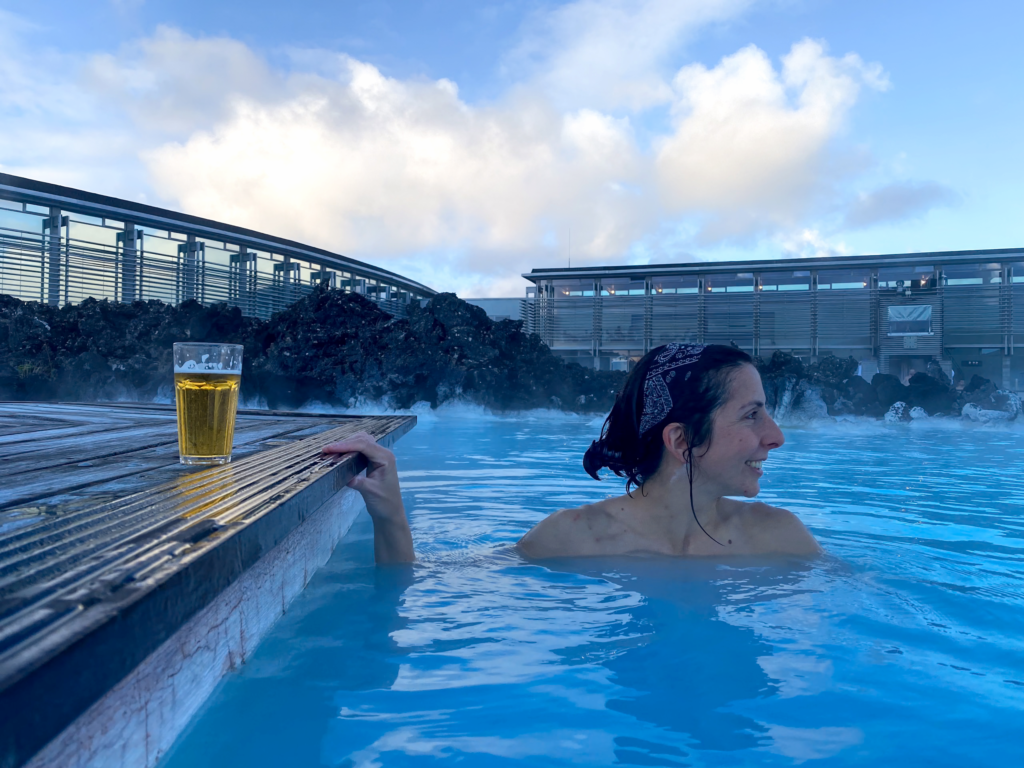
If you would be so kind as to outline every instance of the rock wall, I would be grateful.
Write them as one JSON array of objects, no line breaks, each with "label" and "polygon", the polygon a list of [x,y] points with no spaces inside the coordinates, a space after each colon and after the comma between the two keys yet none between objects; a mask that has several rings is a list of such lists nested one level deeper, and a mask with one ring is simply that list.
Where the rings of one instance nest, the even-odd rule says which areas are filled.
[{"label": "rock wall", "polygon": [[268,321],[243,317],[238,309],[222,305],[205,307],[193,301],[174,306],[155,301],[126,304],[92,300],[57,308],[0,295],[0,400],[146,400],[171,396],[172,344],[177,341],[213,341],[244,344],[243,399],[263,398],[271,408],[296,408],[312,400],[347,408],[358,398],[384,401],[402,409],[424,400],[434,406],[459,397],[500,411],[549,407],[585,412],[608,412],[626,374],[590,370],[556,357],[537,335],[525,334],[517,321],[492,321],[483,310],[448,294],[440,294],[423,307],[411,305],[408,319],[393,318],[362,296],[320,288]]},{"label": "rock wall", "polygon": [[[560,359],[534,334],[525,334],[519,321],[492,321],[483,310],[450,294],[439,294],[424,306],[410,305],[408,318],[393,318],[364,297],[321,287],[267,321],[243,317],[238,309],[222,305],[205,307],[193,301],[174,306],[155,301],[122,304],[92,299],[58,308],[0,295],[0,400],[147,400],[172,397],[172,344],[177,341],[214,341],[244,344],[243,399],[264,399],[270,408],[297,408],[313,400],[345,408],[361,398],[385,402],[402,409],[424,400],[435,406],[459,398],[501,411],[551,407],[583,412],[607,413],[625,380],[625,373],[595,371]],[[978,420],[1015,419],[1021,412],[1021,398],[976,375],[962,391],[950,389],[939,369],[916,373],[905,386],[893,375],[877,374],[868,382],[856,374],[858,362],[829,355],[809,366],[787,353],[777,352],[768,361],[757,360],[770,410],[778,422],[792,423],[852,415],[903,421],[916,417],[948,415]]]},{"label": "rock wall", "polygon": [[1013,420],[1022,414],[1020,398],[1014,393],[1000,390],[989,380],[975,375],[962,391],[951,388],[937,365],[928,372],[917,372],[905,386],[895,375],[878,373],[868,382],[856,373],[859,364],[851,357],[844,359],[829,354],[813,365],[805,365],[798,359],[784,352],[775,352],[768,361],[757,360],[767,399],[767,407],[777,422],[792,423],[840,416],[864,416],[882,418],[889,422],[909,421],[914,418],[941,416],[956,416],[978,421]]}]

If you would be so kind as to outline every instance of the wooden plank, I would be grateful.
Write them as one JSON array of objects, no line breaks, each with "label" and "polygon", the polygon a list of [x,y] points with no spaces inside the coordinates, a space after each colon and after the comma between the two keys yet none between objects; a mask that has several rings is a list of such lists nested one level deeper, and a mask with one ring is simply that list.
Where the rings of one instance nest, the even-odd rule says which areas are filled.
[{"label": "wooden plank", "polygon": [[[174,468],[183,473],[196,470],[183,468],[178,459],[177,438],[175,433],[173,440],[135,450],[126,454],[118,453],[101,457],[93,461],[86,460],[65,466],[57,473],[50,466],[44,470],[23,472],[8,479],[0,490],[0,511],[12,506],[36,502],[51,496],[103,484],[147,470],[161,467]],[[283,438],[300,426],[276,421],[241,426],[236,431],[233,455],[246,456],[246,448],[270,438]]]},{"label": "wooden plank", "polygon": [[[93,462],[162,446],[172,446],[177,450],[177,425],[172,421],[134,428],[96,432],[53,440],[38,440],[30,451],[18,448],[0,449],[0,480],[8,480],[27,472],[40,472],[59,467],[66,467],[84,462]],[[250,441],[247,436],[255,432],[264,432],[269,425],[280,427],[284,431],[297,427],[294,423],[286,420],[254,421],[240,420],[236,425],[236,437],[240,439],[240,445]]]},{"label": "wooden plank", "polygon": [[[0,709],[12,715],[0,719],[0,764],[18,766],[127,674],[138,663],[344,487],[366,461],[353,454],[340,461],[320,454],[321,446],[364,428],[388,445],[413,426],[415,417],[348,417],[240,412],[234,463],[205,469],[179,464],[175,431],[154,446],[145,439],[173,427],[173,409],[132,406],[105,407],[59,404],[40,407],[39,413],[86,430],[75,437],[67,434],[30,441],[66,447],[63,456],[39,451],[23,457],[11,443],[3,453],[0,522]],[[113,451],[109,440],[92,440],[96,434],[108,434],[111,422],[133,438]],[[6,403],[1,416],[9,426],[17,417]],[[48,700],[45,717],[30,703]],[[71,466],[67,461],[92,456]]]}]

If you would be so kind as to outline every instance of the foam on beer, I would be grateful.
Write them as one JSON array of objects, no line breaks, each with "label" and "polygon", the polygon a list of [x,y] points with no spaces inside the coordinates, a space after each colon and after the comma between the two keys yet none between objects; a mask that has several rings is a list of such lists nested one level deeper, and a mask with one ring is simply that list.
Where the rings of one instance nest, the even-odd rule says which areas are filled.
[{"label": "foam on beer", "polygon": [[197,373],[214,373],[237,374],[241,372],[240,366],[236,368],[225,367],[222,363],[187,361],[182,365],[174,365],[174,374]]}]

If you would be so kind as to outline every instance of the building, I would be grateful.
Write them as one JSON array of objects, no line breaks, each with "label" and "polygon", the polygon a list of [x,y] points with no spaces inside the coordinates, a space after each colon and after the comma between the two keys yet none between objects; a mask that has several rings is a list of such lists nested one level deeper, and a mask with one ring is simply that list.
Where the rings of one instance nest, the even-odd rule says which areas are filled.
[{"label": "building", "polygon": [[192,298],[205,304],[223,302],[239,307],[247,315],[266,318],[310,292],[320,282],[368,297],[392,314],[402,315],[410,302],[432,297],[436,291],[395,273],[328,251],[263,233],[165,209],[0,173],[0,293],[56,305],[79,302],[88,297],[125,301],[156,299],[175,304]]},{"label": "building", "polygon": [[989,250],[781,260],[582,268],[536,269],[523,276],[531,282],[521,315],[526,329],[537,333],[559,355],[602,369],[626,368],[651,348],[674,340],[736,345],[756,356],[769,357],[779,349],[811,362],[828,353],[857,358],[867,379],[877,370],[903,377],[933,361],[958,380],[981,374],[1005,388],[1024,388],[1024,249]]}]

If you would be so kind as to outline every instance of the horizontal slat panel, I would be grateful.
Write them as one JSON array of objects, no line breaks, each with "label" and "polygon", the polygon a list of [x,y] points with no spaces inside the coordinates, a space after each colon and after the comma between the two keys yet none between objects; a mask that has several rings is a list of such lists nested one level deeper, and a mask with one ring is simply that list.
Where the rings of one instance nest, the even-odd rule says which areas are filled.
[{"label": "horizontal slat panel", "polygon": [[734,343],[741,348],[750,351],[753,346],[754,295],[750,293],[723,293],[705,295],[705,343],[728,345]]},{"label": "horizontal slat panel", "polygon": [[759,297],[759,345],[762,350],[783,349],[809,349],[812,343],[811,314],[812,302],[807,297],[794,297],[792,293],[762,293]]},{"label": "horizontal slat panel", "polygon": [[817,295],[818,309],[818,350],[868,349],[872,347],[871,332],[871,295],[868,290],[860,289],[838,290],[819,291]]},{"label": "horizontal slat panel", "polygon": [[1003,330],[1009,317],[1009,304],[1001,299],[1001,285],[983,285],[947,286],[944,290],[943,310],[944,316],[944,340],[947,345],[1003,346]]},{"label": "horizontal slat panel", "polygon": [[652,297],[652,347],[675,342],[697,342],[699,338],[699,297],[693,293],[682,295],[660,295]]}]

